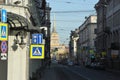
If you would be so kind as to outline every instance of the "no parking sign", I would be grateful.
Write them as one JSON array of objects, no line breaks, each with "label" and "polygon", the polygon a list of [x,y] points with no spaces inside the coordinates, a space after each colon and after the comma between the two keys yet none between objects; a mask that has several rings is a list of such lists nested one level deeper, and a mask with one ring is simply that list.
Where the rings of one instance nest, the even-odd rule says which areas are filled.
[{"label": "no parking sign", "polygon": [[7,43],[8,45],[8,41],[0,41],[0,51],[1,55],[0,56],[1,56],[1,60],[7,60],[7,57],[8,47]]},{"label": "no parking sign", "polygon": [[2,53],[6,53],[7,51],[7,42],[6,41],[2,41],[1,44],[1,51]]}]

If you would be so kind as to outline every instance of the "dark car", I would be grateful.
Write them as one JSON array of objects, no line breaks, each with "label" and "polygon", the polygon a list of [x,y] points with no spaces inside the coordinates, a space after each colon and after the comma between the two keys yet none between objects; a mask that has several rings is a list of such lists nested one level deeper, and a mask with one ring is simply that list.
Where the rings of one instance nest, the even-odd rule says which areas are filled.
[{"label": "dark car", "polygon": [[105,70],[105,64],[101,62],[97,62],[95,66],[95,69],[98,69]]},{"label": "dark car", "polygon": [[90,69],[91,68],[95,69],[96,67],[97,62],[96,64],[96,62],[92,62],[90,65]]}]

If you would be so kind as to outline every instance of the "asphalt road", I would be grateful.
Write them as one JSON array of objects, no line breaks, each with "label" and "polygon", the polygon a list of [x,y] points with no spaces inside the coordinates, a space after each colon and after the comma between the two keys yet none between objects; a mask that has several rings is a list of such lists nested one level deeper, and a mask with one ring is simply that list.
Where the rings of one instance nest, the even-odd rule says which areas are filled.
[{"label": "asphalt road", "polygon": [[120,80],[120,76],[113,73],[111,73],[107,71],[99,70],[89,69],[84,67],[76,66],[68,66],[57,64],[52,64],[51,68],[49,69],[48,67],[45,71],[45,73],[43,77],[42,76],[42,80]]}]

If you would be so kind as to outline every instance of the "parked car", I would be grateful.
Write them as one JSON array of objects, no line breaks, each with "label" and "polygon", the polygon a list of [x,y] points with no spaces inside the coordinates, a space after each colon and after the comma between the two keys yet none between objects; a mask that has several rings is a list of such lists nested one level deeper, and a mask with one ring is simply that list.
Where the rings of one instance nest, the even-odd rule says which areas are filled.
[{"label": "parked car", "polygon": [[105,64],[101,62],[97,62],[95,68],[95,69],[99,69],[104,70],[105,68]]},{"label": "parked car", "polygon": [[92,62],[90,65],[91,68],[95,69],[96,65],[96,62]]},{"label": "parked car", "polygon": [[52,64],[53,63],[57,64],[59,62],[56,60],[52,60]]},{"label": "parked car", "polygon": [[91,64],[89,63],[91,62],[85,62],[85,67],[88,67],[89,68]]},{"label": "parked car", "polygon": [[69,66],[72,66],[73,64],[72,60],[71,62],[70,60],[68,63]]},{"label": "parked car", "polygon": [[104,63],[100,62],[92,62],[90,65],[91,68],[96,69],[104,70],[105,68],[105,67]]}]

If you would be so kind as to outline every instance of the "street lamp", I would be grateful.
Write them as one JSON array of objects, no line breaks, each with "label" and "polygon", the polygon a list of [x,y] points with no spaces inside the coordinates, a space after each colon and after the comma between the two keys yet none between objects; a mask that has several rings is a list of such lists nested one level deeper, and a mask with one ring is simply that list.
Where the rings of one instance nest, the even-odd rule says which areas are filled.
[{"label": "street lamp", "polygon": [[[24,49],[23,48],[26,46],[26,42],[25,44],[23,36],[26,36],[25,32],[20,31],[20,33],[19,31],[16,35],[16,39],[15,37],[14,42],[12,46],[12,48],[15,52],[17,49],[19,44],[20,48]],[[18,35],[22,36],[20,38],[20,44],[19,42]],[[17,44],[18,44],[18,45],[17,46]]]},{"label": "street lamp", "polygon": [[20,41],[19,46],[23,49],[24,48],[26,44],[23,39],[23,36],[21,36],[21,43]]},{"label": "street lamp", "polygon": [[15,40],[14,38],[14,42],[12,46],[11,46],[14,52],[15,51],[16,51],[18,47],[17,42],[16,38]]},{"label": "street lamp", "polygon": [[17,5],[21,3],[21,1],[15,1],[14,4]]}]

